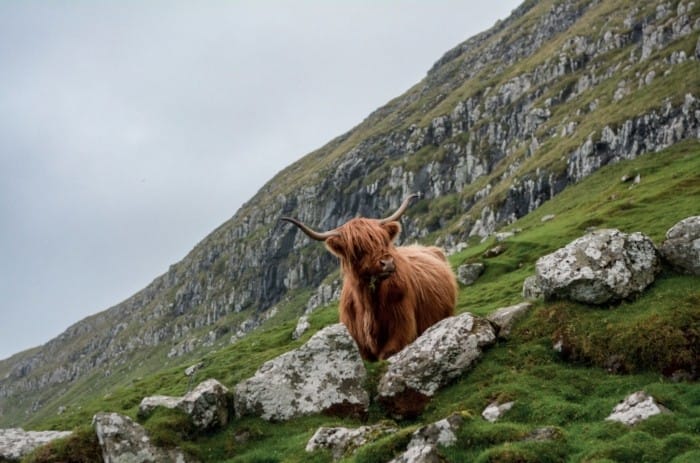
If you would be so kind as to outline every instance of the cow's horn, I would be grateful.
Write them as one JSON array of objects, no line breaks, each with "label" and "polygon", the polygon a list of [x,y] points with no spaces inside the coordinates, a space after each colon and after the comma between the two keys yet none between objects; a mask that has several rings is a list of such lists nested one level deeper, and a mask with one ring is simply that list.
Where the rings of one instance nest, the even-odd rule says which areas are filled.
[{"label": "cow's horn", "polygon": [[286,221],[291,223],[295,225],[300,229],[308,236],[313,239],[319,241],[324,241],[329,238],[333,236],[338,236],[339,234],[336,230],[332,230],[321,233],[313,230],[304,224],[300,221],[294,218],[288,217],[281,217],[280,220]]},{"label": "cow's horn", "polygon": [[418,193],[413,193],[407,197],[396,211],[390,216],[381,220],[380,223],[385,223],[398,220],[403,214],[407,209],[410,202],[413,198],[420,198],[422,194]]}]

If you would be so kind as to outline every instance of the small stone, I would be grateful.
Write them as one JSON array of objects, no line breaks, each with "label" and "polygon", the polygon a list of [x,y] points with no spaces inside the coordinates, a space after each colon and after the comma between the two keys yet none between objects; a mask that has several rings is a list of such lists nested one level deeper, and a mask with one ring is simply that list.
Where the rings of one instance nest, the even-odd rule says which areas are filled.
[{"label": "small stone", "polygon": [[485,252],[484,251],[483,257],[486,258],[492,258],[497,256],[505,252],[506,248],[504,245],[500,244],[491,248]]},{"label": "small stone", "polygon": [[299,319],[295,329],[292,334],[292,339],[296,340],[300,338],[311,326],[307,316],[303,315]]},{"label": "small stone", "polygon": [[184,372],[185,376],[190,377],[194,375],[204,364],[203,362],[198,363],[187,368],[186,368]]},{"label": "small stone", "polygon": [[466,286],[472,285],[483,273],[485,268],[484,264],[480,263],[461,264],[457,269],[457,280],[462,284]]},{"label": "small stone", "polygon": [[606,420],[615,421],[631,426],[647,419],[652,416],[663,413],[671,413],[668,409],[658,404],[654,398],[643,391],[638,391],[628,396],[614,408],[612,414],[607,417]]},{"label": "small stone", "polygon": [[660,252],[663,258],[675,269],[683,273],[694,275],[700,275],[700,216],[693,216],[682,220],[677,223],[667,231],[665,240],[660,247]]},{"label": "small stone", "polygon": [[498,337],[502,339],[506,339],[509,337],[513,327],[516,323],[527,315],[532,306],[531,302],[523,302],[515,305],[498,309],[494,312],[488,315],[486,318],[498,327]]},{"label": "small stone", "polygon": [[490,422],[494,422],[498,420],[506,412],[512,408],[515,402],[510,401],[503,404],[499,404],[498,402],[493,402],[490,404],[483,410],[482,415],[483,418]]},{"label": "small stone", "polygon": [[533,275],[526,278],[523,283],[522,294],[523,298],[527,300],[535,300],[539,299],[543,297],[542,289],[538,286],[537,281],[537,276]]}]

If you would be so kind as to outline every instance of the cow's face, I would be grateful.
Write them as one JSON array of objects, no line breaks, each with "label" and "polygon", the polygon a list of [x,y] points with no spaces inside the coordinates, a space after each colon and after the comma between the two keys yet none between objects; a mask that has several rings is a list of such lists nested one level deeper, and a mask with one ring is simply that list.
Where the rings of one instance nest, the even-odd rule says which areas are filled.
[{"label": "cow's face", "polygon": [[319,241],[324,241],[331,252],[340,258],[343,269],[346,273],[370,282],[371,288],[377,282],[390,277],[396,270],[393,241],[401,230],[398,220],[406,210],[411,200],[420,197],[420,194],[412,194],[406,197],[398,209],[391,215],[383,219],[374,219],[356,218],[335,229],[323,232],[317,232],[295,218],[284,217],[280,219],[293,224],[303,231],[309,238]]},{"label": "cow's face", "polygon": [[383,280],[391,276],[396,271],[396,263],[393,256],[394,250],[394,240],[401,230],[400,224],[395,221],[383,223],[379,220],[358,218],[353,219],[337,229],[338,235],[329,237],[326,241],[326,246],[332,253],[340,258],[344,271],[352,273],[359,279],[375,282]]}]

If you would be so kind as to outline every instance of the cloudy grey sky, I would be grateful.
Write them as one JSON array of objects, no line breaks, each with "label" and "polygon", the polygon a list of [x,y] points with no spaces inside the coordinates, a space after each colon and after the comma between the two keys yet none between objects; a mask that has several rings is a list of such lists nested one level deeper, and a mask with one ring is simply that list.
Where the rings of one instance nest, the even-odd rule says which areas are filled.
[{"label": "cloudy grey sky", "polygon": [[360,122],[364,117],[420,80],[442,53],[508,15],[520,1],[433,0],[157,1],[51,1],[8,0],[0,2],[0,359],[53,338],[76,321],[117,304],[152,281],[228,218],[280,169]]}]

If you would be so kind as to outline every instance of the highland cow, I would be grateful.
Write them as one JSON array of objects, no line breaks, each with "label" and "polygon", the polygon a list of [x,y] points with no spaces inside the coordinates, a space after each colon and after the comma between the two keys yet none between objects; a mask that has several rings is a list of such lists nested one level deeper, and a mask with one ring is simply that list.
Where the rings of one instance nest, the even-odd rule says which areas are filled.
[{"label": "highland cow", "polygon": [[420,195],[414,194],[406,198],[396,212],[384,219],[354,218],[338,228],[324,232],[315,231],[296,219],[287,217],[280,219],[293,223],[312,239],[324,242],[329,251],[339,258],[343,277],[343,286],[339,306],[339,317],[357,343],[363,358],[369,360],[386,359],[412,342],[430,326],[447,317],[454,315],[457,291],[456,279],[443,253],[439,248],[414,245],[396,247],[393,242],[402,229],[398,221],[406,210],[411,200]]}]

